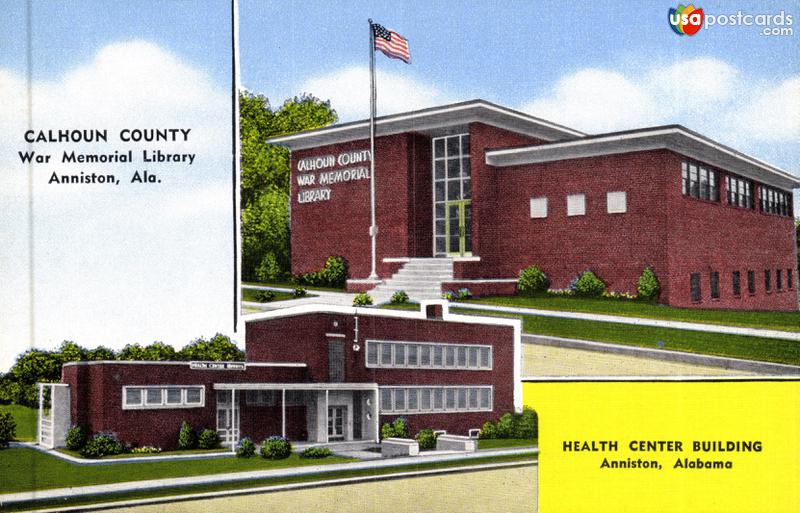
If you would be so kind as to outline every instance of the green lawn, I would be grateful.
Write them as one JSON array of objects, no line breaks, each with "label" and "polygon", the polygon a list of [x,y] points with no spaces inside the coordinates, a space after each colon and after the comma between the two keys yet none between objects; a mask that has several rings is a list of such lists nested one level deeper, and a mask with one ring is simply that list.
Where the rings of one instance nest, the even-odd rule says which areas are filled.
[{"label": "green lawn", "polygon": [[[242,301],[259,302],[263,302],[258,298],[259,290],[243,288],[242,291]],[[272,291],[275,295],[274,299],[270,302],[282,301],[296,298],[292,295],[294,294],[284,292],[276,291]],[[313,294],[309,294],[304,297],[317,297]]]},{"label": "green lawn", "polygon": [[[518,462],[522,464],[536,460],[536,455],[524,454],[518,455],[479,457],[453,461],[361,470],[344,470],[325,473],[286,477],[267,478],[235,482],[177,487],[103,495],[77,497],[73,499],[66,499],[38,501],[15,505],[3,505],[5,511],[18,511],[37,508],[54,507],[63,508],[69,506],[158,497],[195,493],[242,489],[333,479],[377,475],[387,475],[395,473],[423,470],[436,468],[440,469],[473,465],[507,462]],[[0,451],[0,473],[4,470],[2,455],[4,451]],[[36,471],[49,471],[48,467]]]},{"label": "green lawn", "polygon": [[32,441],[36,439],[37,422],[38,410],[34,408],[13,404],[8,405],[0,405],[0,412],[10,412],[16,422],[16,435],[15,439],[19,441]]},{"label": "green lawn", "polygon": [[257,455],[250,458],[223,457],[210,459],[135,462],[110,465],[77,465],[33,449],[25,448],[11,448],[0,451],[0,491],[7,493],[38,489],[45,489],[163,478],[196,476],[223,473],[348,462],[357,460],[337,457],[331,457],[321,460],[300,458],[296,453],[284,460],[273,461],[264,459]]},{"label": "green lawn", "polygon": [[[800,365],[800,342],[795,341],[685,330],[594,321],[587,321],[552,317],[508,315],[485,311],[480,314],[510,317],[521,317],[523,321],[523,332],[528,333],[662,349],[781,363]],[[459,313],[478,314],[478,310],[455,308]]]},{"label": "green lawn", "polygon": [[601,298],[596,299],[561,296],[542,295],[534,297],[508,296],[491,296],[470,300],[466,302],[494,305],[604,314],[657,319],[727,325],[744,327],[773,329],[800,332],[800,312],[738,311],[677,308],[638,301],[607,299]]},{"label": "green lawn", "polygon": [[532,447],[537,445],[538,441],[537,439],[480,439],[478,442],[478,449],[494,449],[518,447]]},{"label": "green lawn", "polygon": [[299,288],[304,288],[308,290],[313,290],[337,292],[344,292],[345,288],[336,288],[315,286],[301,285],[292,282],[286,281],[264,282],[248,282],[242,282],[243,285],[265,286],[270,287],[294,289]]},{"label": "green lawn", "polygon": [[394,304],[388,303],[386,304],[380,305],[380,308],[387,309],[400,310],[419,311],[421,305],[417,303],[406,303]]}]

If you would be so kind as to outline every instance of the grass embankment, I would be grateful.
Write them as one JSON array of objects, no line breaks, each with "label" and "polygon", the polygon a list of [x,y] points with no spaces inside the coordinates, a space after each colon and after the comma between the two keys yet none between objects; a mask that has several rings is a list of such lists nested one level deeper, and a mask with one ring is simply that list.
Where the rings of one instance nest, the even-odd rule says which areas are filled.
[{"label": "grass embankment", "polygon": [[478,439],[478,449],[498,449],[505,448],[528,447],[535,447],[538,443],[538,439]]},{"label": "grass embankment", "polygon": [[526,315],[502,314],[494,312],[454,308],[458,313],[502,316],[522,318],[525,333],[653,348],[770,362],[800,365],[800,342],[789,340],[727,334],[606,322]]},{"label": "grass embankment", "polygon": [[584,298],[568,296],[538,295],[533,297],[511,296],[489,296],[465,301],[471,303],[488,304],[502,306],[519,307],[636,317],[674,321],[690,322],[800,332],[800,312],[744,311],[675,308],[642,301],[599,298]]},{"label": "grass embankment", "polygon": [[[511,462],[524,462],[535,461],[536,457],[526,453],[526,455],[479,457],[462,460],[401,466],[386,468],[359,470],[344,470],[320,474],[262,479],[206,485],[198,485],[104,495],[77,497],[72,499],[46,500],[14,505],[4,505],[5,511],[17,511],[36,508],[73,506],[85,504],[95,504],[107,502],[220,491],[233,490],[334,479],[391,474],[436,468],[441,469],[471,465]],[[56,459],[29,449],[10,449],[6,451],[0,451],[0,480],[4,492],[8,493],[6,473],[8,473],[6,461],[23,460],[25,465],[34,464],[27,455],[21,456],[11,451],[24,451],[36,453],[45,458]],[[25,467],[24,475],[31,476],[30,468],[36,468],[36,475],[43,473],[51,474],[63,469],[52,467],[50,461],[40,460],[41,467]],[[131,467],[146,467],[157,464],[153,463],[138,463],[96,467],[101,476],[107,469]],[[329,458],[324,460],[303,460],[308,464],[333,463],[345,459]],[[125,480],[158,478],[155,474],[143,477],[131,477]],[[37,481],[32,489],[45,489],[43,482]],[[70,472],[84,468],[61,462],[69,466]],[[282,461],[300,460],[295,454],[290,459]],[[90,480],[89,484],[102,484]],[[209,463],[208,459],[198,463]],[[241,459],[233,463],[242,463]],[[257,457],[252,459],[263,460]],[[242,468],[241,470],[254,470]]]},{"label": "grass embankment", "polygon": [[242,285],[262,286],[267,287],[292,289],[301,288],[309,290],[313,290],[335,292],[345,292],[345,288],[337,288],[316,286],[302,285],[288,281],[262,282],[257,282],[247,281],[242,283]]},{"label": "grass embankment", "polygon": [[380,305],[380,308],[384,309],[401,310],[415,311],[419,311],[420,307],[420,303],[399,303],[395,304],[389,303]]},{"label": "grass embankment", "polygon": [[0,405],[0,412],[10,412],[16,423],[16,433],[15,440],[20,441],[34,441],[36,437],[38,409],[14,404],[9,405]]},{"label": "grass embankment", "polygon": [[[242,301],[265,303],[259,296],[260,291],[254,289],[242,288]],[[293,299],[297,299],[290,293],[277,291],[273,291],[275,297],[270,301],[265,302],[273,302]],[[316,297],[309,293],[306,297]]]}]

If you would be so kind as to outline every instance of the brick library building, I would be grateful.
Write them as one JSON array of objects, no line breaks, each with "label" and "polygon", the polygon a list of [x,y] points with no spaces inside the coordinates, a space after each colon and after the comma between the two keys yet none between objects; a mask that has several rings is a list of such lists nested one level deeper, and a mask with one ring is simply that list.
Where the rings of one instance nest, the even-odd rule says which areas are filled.
[{"label": "brick library building", "polygon": [[[552,289],[565,289],[578,274],[590,268],[614,292],[634,293],[643,268],[652,267],[661,284],[660,302],[671,306],[755,310],[798,310],[793,189],[800,187],[800,178],[677,124],[591,135],[481,100],[477,100],[376,118],[375,149],[376,259],[372,263],[369,120],[359,121],[269,139],[291,150],[291,215],[292,273],[321,270],[328,256],[340,255],[348,259],[350,274],[348,289],[372,291],[377,297],[402,288],[422,298],[439,296],[441,292],[467,286],[476,295],[513,294],[519,270],[535,264],[549,275]],[[370,276],[374,264],[378,278]]]}]

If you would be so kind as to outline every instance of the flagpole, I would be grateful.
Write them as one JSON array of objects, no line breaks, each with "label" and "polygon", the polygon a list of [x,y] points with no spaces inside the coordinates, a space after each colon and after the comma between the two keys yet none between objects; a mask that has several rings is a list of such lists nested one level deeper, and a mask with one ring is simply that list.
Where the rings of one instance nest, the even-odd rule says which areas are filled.
[{"label": "flagpole", "polygon": [[369,278],[374,280],[378,278],[376,271],[376,239],[377,235],[376,212],[375,162],[375,127],[376,105],[375,65],[374,38],[373,21],[369,18],[370,34],[370,215],[371,222],[370,226],[371,246],[371,270]]}]

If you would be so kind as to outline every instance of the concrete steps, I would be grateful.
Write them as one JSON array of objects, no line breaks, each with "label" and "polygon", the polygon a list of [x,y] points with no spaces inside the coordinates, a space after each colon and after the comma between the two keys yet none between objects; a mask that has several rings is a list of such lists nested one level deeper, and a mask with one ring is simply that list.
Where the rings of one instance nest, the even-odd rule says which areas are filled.
[{"label": "concrete steps", "polygon": [[410,299],[417,301],[432,299],[439,299],[441,295],[441,285],[443,281],[449,281],[453,279],[453,260],[448,258],[414,258],[409,261],[388,280],[374,288],[370,293],[376,304],[388,301],[395,292],[402,290],[408,294]]}]

